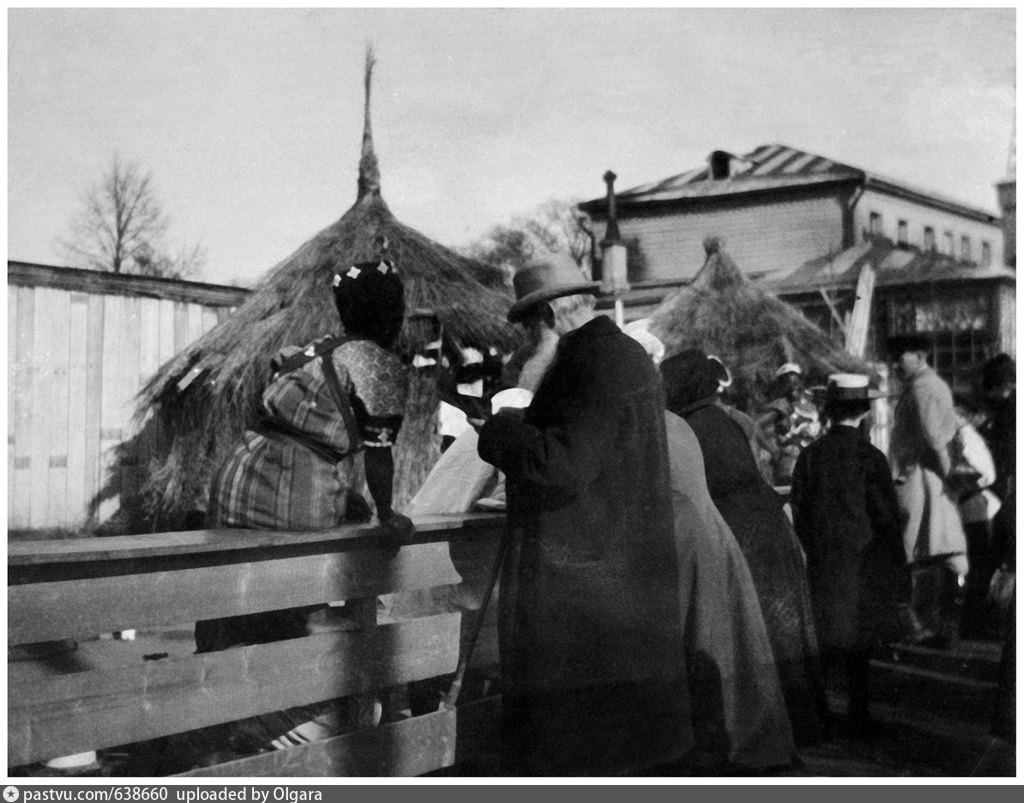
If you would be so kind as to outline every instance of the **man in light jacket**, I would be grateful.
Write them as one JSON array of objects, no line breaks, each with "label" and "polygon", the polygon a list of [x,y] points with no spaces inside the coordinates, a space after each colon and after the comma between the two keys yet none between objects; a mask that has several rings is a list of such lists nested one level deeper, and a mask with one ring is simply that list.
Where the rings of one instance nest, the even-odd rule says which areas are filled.
[{"label": "man in light jacket", "polygon": [[931,571],[933,591],[926,594],[923,578],[929,575],[919,571],[915,573],[915,608],[923,621],[938,632],[937,646],[947,646],[956,636],[957,606],[967,568],[966,539],[955,498],[946,483],[953,465],[949,447],[957,431],[951,389],[928,364],[927,357],[931,350],[927,338],[919,335],[901,335],[890,338],[887,344],[889,355],[902,383],[902,390],[895,412],[890,444],[890,460],[893,469],[902,523],[903,542],[908,562]]}]

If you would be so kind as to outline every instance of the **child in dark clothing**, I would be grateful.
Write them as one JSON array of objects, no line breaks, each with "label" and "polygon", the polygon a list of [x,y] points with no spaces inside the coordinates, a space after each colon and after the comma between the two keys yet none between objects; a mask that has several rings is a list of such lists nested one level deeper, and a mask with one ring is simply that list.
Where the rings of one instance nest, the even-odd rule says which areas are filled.
[{"label": "child in dark clothing", "polygon": [[827,677],[843,672],[847,685],[847,724],[851,738],[869,738],[871,729],[868,707],[869,657],[874,644],[888,636],[895,627],[897,603],[906,592],[907,576],[895,493],[887,458],[863,437],[858,427],[870,410],[870,400],[881,394],[869,389],[867,375],[839,374],[829,377],[825,412],[832,425],[827,434],[804,449],[795,466],[792,485],[792,502],[795,529],[806,553],[808,577],[818,637]]}]

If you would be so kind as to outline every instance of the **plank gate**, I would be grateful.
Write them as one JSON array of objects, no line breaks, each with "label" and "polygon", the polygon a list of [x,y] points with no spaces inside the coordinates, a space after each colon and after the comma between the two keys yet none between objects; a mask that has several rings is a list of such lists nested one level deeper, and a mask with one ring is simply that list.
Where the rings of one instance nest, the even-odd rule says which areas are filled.
[{"label": "plank gate", "polygon": [[[371,695],[377,690],[454,673],[460,655],[460,632],[466,631],[460,610],[377,620],[377,596],[468,583],[477,599],[505,521],[500,513],[420,517],[414,539],[393,555],[380,547],[380,530],[371,525],[346,525],[330,531],[291,533],[221,530],[12,543],[9,548],[8,628],[9,657],[8,696],[8,761],[9,769],[65,755],[145,741],[287,708],[342,697]],[[351,733],[287,750],[268,752],[184,773],[193,776],[414,776],[454,765],[459,724],[466,708],[424,714],[377,726],[365,722]],[[359,612],[358,628],[202,654],[183,654],[155,660],[110,660],[118,642],[96,638],[99,634],[180,625],[188,627],[198,620],[342,600]],[[24,660],[33,645],[66,639],[78,640],[81,648],[65,658]],[[497,660],[493,644],[474,653]],[[483,640],[494,641],[494,630],[485,628]]]}]

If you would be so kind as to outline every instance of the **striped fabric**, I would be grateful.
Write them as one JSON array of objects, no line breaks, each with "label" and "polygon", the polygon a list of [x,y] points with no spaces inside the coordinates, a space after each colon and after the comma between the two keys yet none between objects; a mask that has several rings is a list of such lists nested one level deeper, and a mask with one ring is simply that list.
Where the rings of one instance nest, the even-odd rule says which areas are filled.
[{"label": "striped fabric", "polygon": [[[344,520],[347,493],[352,483],[354,454],[363,444],[363,432],[381,440],[381,421],[388,422],[386,437],[390,442],[397,433],[407,394],[407,373],[396,356],[370,341],[349,341],[331,352],[343,392],[352,400],[359,432],[349,432],[333,398],[319,357],[290,373],[276,378],[263,393],[263,406],[269,417],[297,437],[283,437],[275,433],[248,430],[213,478],[207,519],[209,526],[296,530],[327,529]],[[303,440],[346,455],[339,463],[330,462],[302,444]]]}]

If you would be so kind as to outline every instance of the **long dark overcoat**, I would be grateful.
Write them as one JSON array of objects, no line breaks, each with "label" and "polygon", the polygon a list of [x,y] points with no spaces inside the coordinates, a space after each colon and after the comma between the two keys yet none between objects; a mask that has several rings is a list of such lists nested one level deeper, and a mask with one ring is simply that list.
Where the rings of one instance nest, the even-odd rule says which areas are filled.
[{"label": "long dark overcoat", "polygon": [[[509,515],[515,536],[501,579],[500,635],[503,681],[510,696],[553,700],[544,714],[546,734],[559,700],[573,699],[572,693],[594,691],[606,711],[617,711],[618,722],[584,719],[563,723],[574,740],[580,737],[579,727],[616,729],[600,746],[618,744],[623,751],[632,752],[653,732],[675,730],[677,748],[689,738],[682,631],[668,459],[660,378],[642,347],[603,316],[562,337],[557,354],[522,420],[500,412],[481,429],[479,455],[507,474]],[[633,704],[619,706],[614,689],[638,692]]]},{"label": "long dark overcoat", "polygon": [[756,588],[797,745],[802,746],[816,743],[822,739],[821,720],[825,706],[824,689],[818,667],[818,648],[814,630],[813,613],[800,545],[783,508],[782,500],[761,477],[742,429],[712,398],[706,398],[682,410],[683,416],[698,438],[703,453],[708,488],[716,506],[732,531],[744,554]]},{"label": "long dark overcoat", "polygon": [[863,438],[855,427],[838,425],[800,454],[793,476],[792,495],[795,528],[807,556],[807,568],[818,638],[822,649],[844,651],[869,648],[874,640],[893,635],[897,597],[905,562],[896,495],[886,457]]}]

